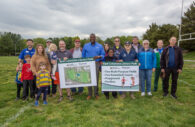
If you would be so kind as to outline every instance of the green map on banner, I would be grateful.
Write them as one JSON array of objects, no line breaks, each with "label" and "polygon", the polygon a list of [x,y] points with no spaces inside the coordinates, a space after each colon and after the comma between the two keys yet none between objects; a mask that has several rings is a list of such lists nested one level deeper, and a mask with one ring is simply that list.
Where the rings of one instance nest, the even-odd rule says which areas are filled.
[{"label": "green map on banner", "polygon": [[66,77],[65,77],[68,84],[66,85],[79,84],[90,84],[91,82],[91,78],[90,67],[88,66],[82,66],[80,67],[65,67],[64,70]]}]

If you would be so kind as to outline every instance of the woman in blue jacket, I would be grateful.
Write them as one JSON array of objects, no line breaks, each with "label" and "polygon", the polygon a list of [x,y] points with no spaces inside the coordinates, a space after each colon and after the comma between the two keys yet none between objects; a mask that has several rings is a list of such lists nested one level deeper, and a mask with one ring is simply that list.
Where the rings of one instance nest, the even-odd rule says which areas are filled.
[{"label": "woman in blue jacket", "polygon": [[156,66],[156,57],[154,52],[152,48],[149,48],[149,42],[148,40],[144,40],[143,43],[143,48],[140,49],[138,53],[138,59],[140,63],[140,68],[139,66],[140,72],[139,70],[140,78],[141,92],[141,96],[145,96],[145,80],[146,82],[147,93],[150,97],[152,95],[151,90],[151,84],[152,70],[154,73]]},{"label": "woman in blue jacket", "polygon": [[[119,62],[124,62],[137,61],[137,55],[136,51],[132,48],[132,42],[131,44],[128,40],[126,43],[125,41],[124,50],[120,53],[119,58]],[[125,92],[118,92],[121,94],[121,98],[125,98],[126,96]],[[130,97],[133,99],[135,99],[134,93],[132,92],[130,92]]]}]

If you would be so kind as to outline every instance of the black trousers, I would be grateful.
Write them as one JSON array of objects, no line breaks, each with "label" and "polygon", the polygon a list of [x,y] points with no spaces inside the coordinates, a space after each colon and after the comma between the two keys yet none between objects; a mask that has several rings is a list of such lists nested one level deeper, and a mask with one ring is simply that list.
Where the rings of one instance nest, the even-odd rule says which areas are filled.
[{"label": "black trousers", "polygon": [[174,69],[170,68],[172,69],[167,68],[166,70],[165,68],[165,73],[164,84],[163,89],[164,93],[168,93],[169,85],[169,79],[171,74],[172,80],[171,94],[175,94],[177,89],[177,84],[178,74],[177,69],[173,68]]},{"label": "black trousers", "polygon": [[[52,79],[52,88],[50,88],[50,86],[48,86],[48,95],[50,95],[51,92],[52,92],[52,94],[56,94],[56,91],[57,91],[57,85],[54,84],[54,80]],[[52,90],[52,91],[51,90]],[[51,92],[50,92],[51,91]]]},{"label": "black trousers", "polygon": [[38,92],[38,90],[36,86],[36,76],[34,76],[33,85],[34,94],[37,94]]},{"label": "black trousers", "polygon": [[33,98],[34,98],[34,93],[33,84],[33,80],[23,80],[23,99],[26,99],[28,97],[29,91],[29,87],[30,89],[30,97]]},{"label": "black trousers", "polygon": [[23,86],[23,84],[21,84],[17,83],[17,98],[20,98],[20,93],[21,89]]},{"label": "black trousers", "polygon": [[[117,92],[112,92],[112,96],[115,97],[117,97]],[[104,92],[104,95],[107,97],[109,97],[109,92]]]}]

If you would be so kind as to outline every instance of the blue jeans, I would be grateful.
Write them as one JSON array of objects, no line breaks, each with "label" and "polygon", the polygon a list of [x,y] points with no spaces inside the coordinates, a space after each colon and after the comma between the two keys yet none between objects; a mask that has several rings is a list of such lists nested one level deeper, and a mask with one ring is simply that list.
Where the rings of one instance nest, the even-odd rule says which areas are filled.
[{"label": "blue jeans", "polygon": [[147,92],[151,92],[151,83],[152,73],[152,69],[140,69],[139,73],[141,88],[141,92],[145,92],[145,83],[146,81],[146,86]]},{"label": "blue jeans", "polygon": [[40,87],[38,90],[37,96],[36,100],[38,101],[41,94],[42,92],[43,94],[43,101],[46,101],[46,99],[48,91],[48,87]]},{"label": "blue jeans", "polygon": [[[83,87],[79,87],[78,90],[79,93],[82,93],[83,91]],[[76,91],[76,88],[71,88],[71,91],[75,93],[76,93],[77,89]]]}]

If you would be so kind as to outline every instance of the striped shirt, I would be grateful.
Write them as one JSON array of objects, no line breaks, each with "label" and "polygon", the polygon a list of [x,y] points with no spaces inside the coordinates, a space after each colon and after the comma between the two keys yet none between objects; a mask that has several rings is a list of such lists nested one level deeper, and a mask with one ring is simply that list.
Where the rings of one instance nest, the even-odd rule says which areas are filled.
[{"label": "striped shirt", "polygon": [[52,83],[51,77],[50,76],[49,71],[45,70],[43,71],[39,71],[38,74],[39,76],[36,77],[36,83],[37,87],[46,87],[51,85]]}]

